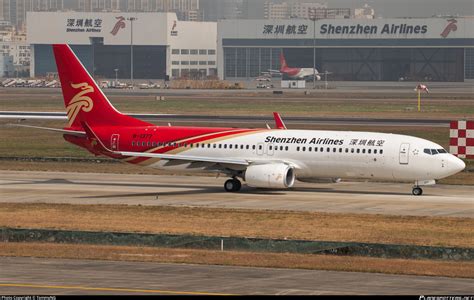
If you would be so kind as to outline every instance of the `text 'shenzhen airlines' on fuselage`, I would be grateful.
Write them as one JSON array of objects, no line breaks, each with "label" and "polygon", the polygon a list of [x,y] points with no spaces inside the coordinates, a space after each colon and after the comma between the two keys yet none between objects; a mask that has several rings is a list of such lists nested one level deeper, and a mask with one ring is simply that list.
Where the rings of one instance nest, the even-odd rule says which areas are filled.
[{"label": "text 'shenzhen airlines' on fuselage", "polygon": [[66,140],[97,155],[103,155],[129,163],[153,168],[188,172],[192,171],[221,173],[231,177],[224,185],[226,191],[235,192],[241,189],[241,178],[251,187],[280,189],[292,187],[296,179],[306,181],[328,178],[360,178],[414,182],[413,194],[422,195],[421,185],[434,184],[435,180],[447,177],[465,169],[464,161],[448,153],[439,145],[423,139],[401,135],[367,132],[288,130],[278,114],[274,114],[277,129],[259,129],[156,126],[120,113],[111,104],[67,45],[54,45],[53,47],[69,119],[68,127],[64,129],[49,129],[63,134]]}]

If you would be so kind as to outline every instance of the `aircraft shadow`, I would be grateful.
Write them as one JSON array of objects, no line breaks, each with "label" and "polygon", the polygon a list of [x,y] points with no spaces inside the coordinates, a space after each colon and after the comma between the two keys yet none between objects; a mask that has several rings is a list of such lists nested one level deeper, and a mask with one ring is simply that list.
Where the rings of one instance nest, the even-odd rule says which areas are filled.
[{"label": "aircraft shadow", "polygon": [[306,187],[302,188],[292,188],[291,191],[309,193],[324,193],[345,194],[350,194],[371,195],[389,195],[404,196],[409,195],[410,189],[409,191],[408,189],[406,193],[399,192],[377,191],[361,191],[343,190],[324,188],[317,188]]},{"label": "aircraft shadow", "polygon": [[[98,196],[80,197],[83,198],[91,198],[132,197],[165,196],[194,195],[197,194],[211,194],[224,193],[224,192],[222,187],[204,187],[201,185],[190,185],[142,183],[136,183],[92,182],[86,181],[76,182],[60,178],[55,179],[37,180],[0,184],[3,185],[17,185],[40,184],[59,184],[80,185],[105,186],[128,187],[159,188],[169,188],[192,189],[183,191],[156,192],[150,193],[125,194]],[[294,187],[289,190],[269,190],[244,187],[238,194],[259,195],[266,195],[281,196],[285,195],[289,192],[316,193],[350,194],[367,195],[388,195],[405,196],[409,195],[409,189],[406,193],[400,192],[378,191],[360,191],[342,190],[329,188],[307,187]]]}]

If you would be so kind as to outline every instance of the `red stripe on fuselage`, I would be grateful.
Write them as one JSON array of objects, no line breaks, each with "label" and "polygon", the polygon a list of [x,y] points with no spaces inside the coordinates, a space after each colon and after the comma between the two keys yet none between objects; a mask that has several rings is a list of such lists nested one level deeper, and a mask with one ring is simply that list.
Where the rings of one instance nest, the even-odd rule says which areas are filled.
[{"label": "red stripe on fuselage", "polygon": [[[192,144],[201,143],[207,141],[224,137],[231,137],[239,134],[259,131],[259,129],[239,129],[223,128],[219,129],[211,128],[185,128],[191,130],[186,130],[185,131],[183,127],[179,132],[179,137],[166,139],[160,138],[153,141],[163,143]],[[134,152],[138,152],[159,153],[161,154],[166,153],[174,150],[184,148],[178,146],[170,146],[160,147],[146,148],[141,150],[135,149],[130,150]],[[143,163],[145,161],[150,160],[150,158],[143,158],[139,157],[128,161],[128,163],[137,164]],[[159,136],[160,135],[159,130],[157,130]],[[119,149],[123,152],[125,150]],[[132,143],[130,141],[129,145]],[[187,149],[192,149],[188,147]]]}]

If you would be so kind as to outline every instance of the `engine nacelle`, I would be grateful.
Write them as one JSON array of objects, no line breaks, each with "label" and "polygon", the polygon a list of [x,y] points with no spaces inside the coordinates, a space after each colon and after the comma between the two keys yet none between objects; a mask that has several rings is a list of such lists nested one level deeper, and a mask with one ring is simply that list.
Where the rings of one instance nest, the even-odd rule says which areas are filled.
[{"label": "engine nacelle", "polygon": [[291,166],[281,163],[273,164],[252,165],[248,167],[245,173],[245,180],[248,185],[252,187],[265,188],[289,188],[293,186],[295,181],[295,174],[294,170]]}]

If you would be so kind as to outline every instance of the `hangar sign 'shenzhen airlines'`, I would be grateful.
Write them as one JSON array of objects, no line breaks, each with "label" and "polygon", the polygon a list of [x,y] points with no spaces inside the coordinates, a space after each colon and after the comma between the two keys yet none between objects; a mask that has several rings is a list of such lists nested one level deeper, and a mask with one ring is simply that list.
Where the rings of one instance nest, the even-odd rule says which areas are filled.
[{"label": "hangar sign 'shenzhen airlines'", "polygon": [[430,141],[410,136],[371,132],[288,130],[278,114],[274,113],[276,129],[224,128],[157,126],[120,113],[113,107],[72,51],[68,45],[54,45],[53,48],[65,102],[70,120],[68,127],[63,129],[40,128],[62,133],[66,141],[86,149],[93,154],[105,156],[144,167],[187,172],[207,172],[226,174],[230,179],[225,182],[224,187],[227,192],[236,192],[240,190],[242,180],[251,187],[284,189],[293,187],[295,180],[308,181],[316,179],[362,178],[380,180],[410,181],[415,183],[412,193],[417,196],[423,194],[420,186],[434,184],[436,180],[455,174],[465,168],[464,162],[446,151],[439,145]]},{"label": "hangar sign 'shenzhen airlines'", "polygon": [[[413,25],[404,23],[402,24],[397,24],[387,23],[382,26],[376,25],[365,25],[361,24],[345,25],[321,24],[319,28],[319,33],[322,35],[400,35],[411,35],[426,34],[428,31],[428,25]],[[308,35],[308,25],[302,24],[275,24],[277,25],[269,24],[264,24],[262,32],[265,35],[285,35],[289,36],[294,35]]]}]

